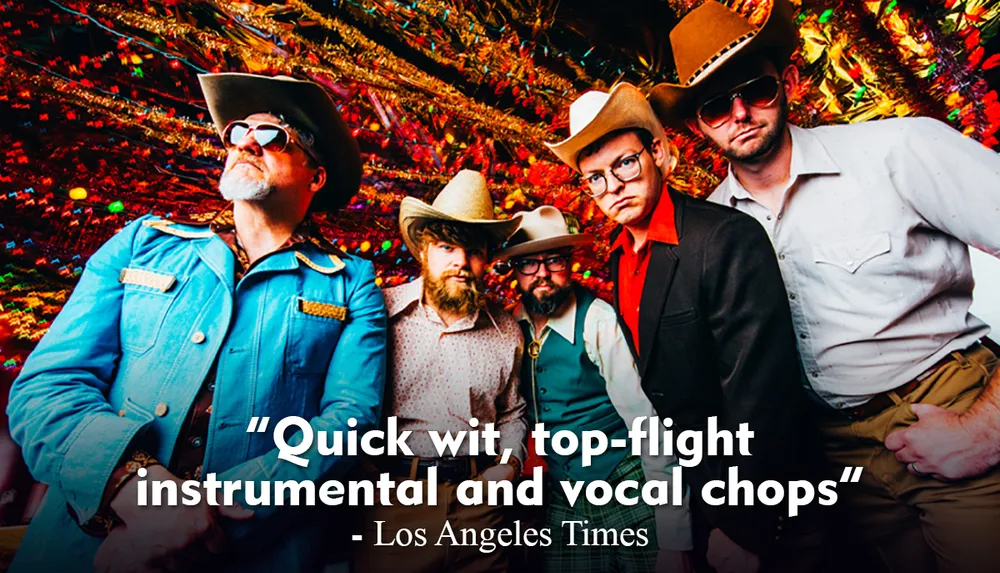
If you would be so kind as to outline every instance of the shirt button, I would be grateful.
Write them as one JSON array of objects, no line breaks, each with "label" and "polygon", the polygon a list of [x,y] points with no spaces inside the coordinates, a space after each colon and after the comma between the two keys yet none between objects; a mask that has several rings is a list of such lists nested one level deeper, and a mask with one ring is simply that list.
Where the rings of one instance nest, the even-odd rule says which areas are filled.
[{"label": "shirt button", "polygon": [[154,410],[154,414],[158,417],[163,417],[167,414],[169,409],[166,403],[161,402],[156,405]]},{"label": "shirt button", "polygon": [[766,218],[767,221],[771,221],[772,220],[772,216],[771,215],[767,215]]},{"label": "shirt button", "polygon": [[807,334],[803,333],[799,335],[800,339],[804,339],[803,340],[807,339]]},{"label": "shirt button", "polygon": [[795,300],[796,298],[796,294],[794,293],[789,293],[789,297],[791,300]]},{"label": "shirt button", "polygon": [[778,214],[777,217],[778,220],[781,220],[783,216],[783,214]]},{"label": "shirt button", "polygon": [[203,446],[203,441],[201,437],[195,437],[190,440],[190,442],[191,446],[195,448],[199,448]]},{"label": "shirt button", "polygon": [[213,392],[214,392],[215,388],[215,384],[214,382],[210,382],[207,386],[208,391]]},{"label": "shirt button", "polygon": [[854,266],[855,262],[852,260],[846,262],[847,266],[852,267],[850,266]]},{"label": "shirt button", "polygon": [[818,371],[814,371],[810,374],[814,377],[818,377],[820,373]]},{"label": "shirt button", "polygon": [[196,331],[191,337],[190,341],[196,344],[200,344],[205,341],[206,337],[204,333],[200,331]]},{"label": "shirt button", "polygon": [[784,253],[780,253],[778,256],[779,260],[785,260],[785,255]]}]

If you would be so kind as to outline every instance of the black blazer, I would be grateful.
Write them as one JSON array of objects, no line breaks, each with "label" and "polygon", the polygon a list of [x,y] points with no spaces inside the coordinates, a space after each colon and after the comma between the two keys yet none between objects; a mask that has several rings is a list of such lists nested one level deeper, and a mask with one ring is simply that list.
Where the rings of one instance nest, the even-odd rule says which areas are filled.
[{"label": "black blazer", "polygon": [[[629,328],[618,315],[642,377],[642,386],[659,416],[672,418],[675,435],[685,429],[705,429],[709,416],[718,416],[718,427],[734,430],[744,421],[755,434],[750,443],[752,457],[705,457],[700,466],[684,469],[685,480],[691,487],[692,509],[748,551],[765,555],[782,535],[781,521],[787,520],[787,482],[804,478],[816,483],[823,477],[824,459],[817,432],[807,423],[806,397],[787,296],[772,245],[759,222],[731,208],[697,200],[671,190],[679,242],[677,246],[653,242],[640,304],[639,323],[639,353],[634,347]],[[772,478],[786,485],[786,500],[772,508],[757,501],[750,507],[724,505],[715,507],[702,503],[701,490],[706,481],[720,479],[728,482],[728,467],[738,465],[739,479],[758,484]],[[618,267],[620,250],[612,253],[615,307],[618,311]]]}]

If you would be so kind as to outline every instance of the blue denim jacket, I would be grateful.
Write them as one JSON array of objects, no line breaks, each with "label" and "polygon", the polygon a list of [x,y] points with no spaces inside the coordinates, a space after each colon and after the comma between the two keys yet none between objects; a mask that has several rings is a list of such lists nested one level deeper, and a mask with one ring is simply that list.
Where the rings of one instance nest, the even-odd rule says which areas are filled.
[{"label": "blue denim jacket", "polygon": [[[16,555],[11,571],[91,571],[93,557],[101,539],[87,535],[78,525],[94,516],[109,478],[134,439],[158,460],[169,461],[185,417],[214,362],[218,360],[216,385],[203,469],[221,480],[321,480],[341,478],[355,459],[318,455],[313,447],[307,469],[279,460],[271,433],[247,433],[250,417],[270,417],[272,428],[282,416],[303,416],[315,430],[346,431],[348,418],[356,418],[360,432],[377,426],[381,412],[386,360],[386,310],[370,262],[351,256],[335,257],[306,242],[265,257],[234,285],[234,253],[221,239],[205,227],[187,226],[147,216],[127,226],[94,254],[69,300],[27,362],[11,390],[8,410],[10,430],[35,478],[50,488]],[[223,560],[225,571],[316,571],[324,549],[323,530],[298,507],[256,507],[249,521],[226,521],[234,552]]]}]

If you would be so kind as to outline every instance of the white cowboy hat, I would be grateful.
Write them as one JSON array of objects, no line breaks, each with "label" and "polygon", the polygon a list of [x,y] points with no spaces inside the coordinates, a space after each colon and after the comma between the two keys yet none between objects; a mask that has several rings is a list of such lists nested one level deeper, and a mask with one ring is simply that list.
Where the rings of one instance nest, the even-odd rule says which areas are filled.
[{"label": "white cowboy hat", "polygon": [[520,227],[509,240],[506,248],[497,255],[497,259],[508,259],[513,257],[568,247],[576,247],[593,242],[595,236],[588,234],[582,234],[571,229],[562,213],[553,206],[542,206],[532,211],[523,213]]}]

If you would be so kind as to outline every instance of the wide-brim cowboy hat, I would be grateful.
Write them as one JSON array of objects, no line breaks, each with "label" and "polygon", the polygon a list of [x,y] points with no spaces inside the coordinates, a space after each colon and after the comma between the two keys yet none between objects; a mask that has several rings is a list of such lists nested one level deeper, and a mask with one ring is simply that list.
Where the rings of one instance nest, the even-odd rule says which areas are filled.
[{"label": "wide-brim cowboy hat", "polygon": [[519,229],[512,235],[507,244],[506,248],[497,255],[497,259],[505,259],[564,248],[575,248],[594,242],[594,236],[573,231],[567,223],[566,219],[559,210],[551,206],[542,206],[532,211],[523,213]]},{"label": "wide-brim cowboy hat", "polygon": [[346,204],[359,190],[362,172],[362,162],[358,144],[328,93],[317,83],[282,76],[272,77],[241,73],[217,73],[198,76],[212,119],[220,135],[229,123],[256,113],[269,113],[282,116],[292,126],[308,131],[315,139],[313,147],[326,171],[327,179],[324,187],[317,192],[311,206],[314,211],[333,211]]},{"label": "wide-brim cowboy hat", "polygon": [[584,93],[571,104],[569,111],[569,124],[570,136],[562,141],[554,144],[544,143],[559,159],[579,173],[578,156],[583,149],[611,132],[631,128],[645,129],[662,142],[669,157],[662,169],[664,173],[668,173],[673,169],[679,155],[675,146],[667,139],[662,125],[642,92],[635,86],[624,82],[616,85],[608,92],[593,90]]},{"label": "wide-brim cowboy hat", "polygon": [[765,22],[759,27],[755,27],[742,17],[715,0],[707,0],[688,14],[674,27],[669,36],[680,84],[661,83],[654,86],[648,98],[659,119],[667,126],[681,127],[685,119],[693,115],[692,107],[708,79],[725,64],[737,56],[771,49],[780,61],[787,60],[798,46],[798,30],[793,22],[792,9],[787,0],[775,0]]},{"label": "wide-brim cowboy hat", "polygon": [[484,176],[479,171],[463,170],[457,173],[446,185],[430,205],[414,197],[406,197],[401,201],[399,217],[400,231],[409,250],[416,255],[420,250],[419,232],[428,221],[442,221],[478,226],[490,239],[490,247],[497,247],[504,243],[518,228],[521,221],[521,214],[517,214],[509,220],[496,220],[494,213],[494,205]]}]

